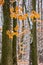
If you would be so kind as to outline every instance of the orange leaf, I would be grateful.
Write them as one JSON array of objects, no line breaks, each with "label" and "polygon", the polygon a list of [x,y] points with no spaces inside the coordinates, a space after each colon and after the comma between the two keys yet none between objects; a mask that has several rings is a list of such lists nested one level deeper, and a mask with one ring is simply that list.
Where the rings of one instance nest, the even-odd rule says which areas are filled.
[{"label": "orange leaf", "polygon": [[18,26],[17,24],[15,28],[13,29],[16,31],[17,31],[19,27]]},{"label": "orange leaf", "polygon": [[0,0],[0,5],[3,5],[4,4],[4,0]]},{"label": "orange leaf", "polygon": [[22,20],[26,20],[27,17],[24,15],[22,16]]},{"label": "orange leaf", "polygon": [[27,12],[26,14],[23,15],[27,17],[28,17],[28,16]]},{"label": "orange leaf", "polygon": [[22,20],[22,15],[19,15],[18,18],[20,20]]},{"label": "orange leaf", "polygon": [[14,13],[10,14],[11,19],[12,18],[16,18],[15,19],[17,18],[17,14],[15,13]]},{"label": "orange leaf", "polygon": [[9,35],[10,33],[9,29],[8,31],[7,29],[6,34]]},{"label": "orange leaf", "polygon": [[13,39],[13,36],[9,35],[9,39]]},{"label": "orange leaf", "polygon": [[35,18],[34,14],[31,14],[30,17],[32,20]]},{"label": "orange leaf", "polygon": [[12,37],[16,34],[14,32],[7,30],[6,33],[9,37],[10,38],[14,38]]},{"label": "orange leaf", "polygon": [[11,14],[13,11],[14,13],[14,8],[12,6],[10,9]]},{"label": "orange leaf", "polygon": [[33,10],[31,13],[31,16],[33,14],[35,18],[40,18],[40,14],[39,14]]},{"label": "orange leaf", "polygon": [[17,7],[16,5],[15,11],[18,11],[19,9],[18,5]]},{"label": "orange leaf", "polygon": [[23,10],[22,7],[20,7],[16,6],[15,11],[20,11],[18,10],[22,11]]}]

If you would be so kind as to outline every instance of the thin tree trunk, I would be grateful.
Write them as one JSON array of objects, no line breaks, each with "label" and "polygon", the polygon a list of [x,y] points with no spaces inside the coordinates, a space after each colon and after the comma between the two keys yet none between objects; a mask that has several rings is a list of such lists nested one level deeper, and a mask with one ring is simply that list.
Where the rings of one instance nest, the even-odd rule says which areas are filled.
[{"label": "thin tree trunk", "polygon": [[[13,65],[15,64],[16,65],[17,65],[17,59],[16,48],[16,36],[13,37]],[[17,19],[13,19],[13,30],[16,26],[17,24]],[[16,4],[16,0],[13,4],[14,10],[15,12]]]},{"label": "thin tree trunk", "polygon": [[3,25],[2,38],[2,65],[13,65],[12,54],[12,39],[9,39],[9,38],[6,33],[6,31],[11,29],[11,25],[10,27],[11,23],[10,21],[11,21],[10,17],[10,13],[9,6],[10,8],[9,4],[9,0],[5,0],[4,6],[3,7],[3,11],[4,21]]},{"label": "thin tree trunk", "polygon": [[[36,22],[33,21],[33,29],[32,29],[33,41],[31,45],[31,50],[32,52],[31,51],[32,59],[32,65],[38,65],[37,62],[37,45],[36,34]],[[32,0],[33,11],[34,10],[36,10],[36,0]]]}]

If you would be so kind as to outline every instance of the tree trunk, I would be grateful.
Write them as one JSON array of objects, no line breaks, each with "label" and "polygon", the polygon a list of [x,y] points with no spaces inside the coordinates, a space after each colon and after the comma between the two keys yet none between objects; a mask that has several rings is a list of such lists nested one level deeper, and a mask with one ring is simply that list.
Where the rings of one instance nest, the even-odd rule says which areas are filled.
[{"label": "tree trunk", "polygon": [[13,65],[12,54],[12,39],[9,39],[9,38],[6,33],[6,31],[11,29],[11,25],[10,27],[11,23],[10,12],[10,11],[9,7],[10,9],[9,3],[10,5],[9,0],[5,0],[4,6],[3,7],[3,11],[4,21],[3,25],[2,38],[2,65]]},{"label": "tree trunk", "polygon": [[[31,50],[32,52],[31,51],[32,61],[32,65],[38,65],[37,62],[37,45],[36,34],[36,22],[33,21],[33,28],[32,29],[33,41],[31,45]],[[36,10],[36,0],[32,0],[33,11],[34,10]]]},{"label": "tree trunk", "polygon": [[[17,58],[16,54],[17,56],[16,51],[16,36],[13,37],[13,65],[15,64],[16,65],[17,65]],[[13,29],[16,27],[17,23],[17,19],[13,19]],[[13,4],[14,10],[15,11],[16,4],[16,0]]]}]

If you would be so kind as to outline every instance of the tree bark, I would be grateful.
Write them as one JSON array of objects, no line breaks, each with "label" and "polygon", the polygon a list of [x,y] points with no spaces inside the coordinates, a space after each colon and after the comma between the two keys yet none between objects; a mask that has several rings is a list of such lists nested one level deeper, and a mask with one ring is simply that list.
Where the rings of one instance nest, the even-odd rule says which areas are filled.
[{"label": "tree bark", "polygon": [[9,39],[9,38],[6,33],[6,31],[11,29],[11,25],[10,27],[11,22],[10,13],[10,9],[8,8],[10,8],[9,4],[10,4],[9,0],[5,0],[5,2],[3,6],[3,11],[4,21],[3,25],[2,38],[2,65],[13,65],[12,52],[12,39]]},{"label": "tree bark", "polygon": [[[32,61],[32,65],[38,65],[37,60],[37,44],[36,31],[36,22],[33,21],[33,27],[31,32],[33,36],[33,41],[31,45],[31,50],[32,52],[31,51]],[[32,4],[33,10],[37,11],[36,10],[36,0],[32,0]]]},{"label": "tree bark", "polygon": [[[16,48],[16,38],[18,37],[14,36],[13,39],[13,65],[17,65],[17,59]],[[17,24],[17,19],[13,18],[13,31],[16,26]],[[16,0],[13,4],[14,11],[15,11],[16,5]],[[15,30],[14,32],[16,32]]]}]

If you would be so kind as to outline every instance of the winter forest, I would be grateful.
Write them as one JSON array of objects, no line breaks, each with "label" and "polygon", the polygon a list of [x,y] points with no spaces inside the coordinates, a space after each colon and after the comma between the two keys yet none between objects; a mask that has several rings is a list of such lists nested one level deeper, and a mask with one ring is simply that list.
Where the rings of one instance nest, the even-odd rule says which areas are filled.
[{"label": "winter forest", "polygon": [[0,0],[0,65],[43,65],[43,0]]}]

